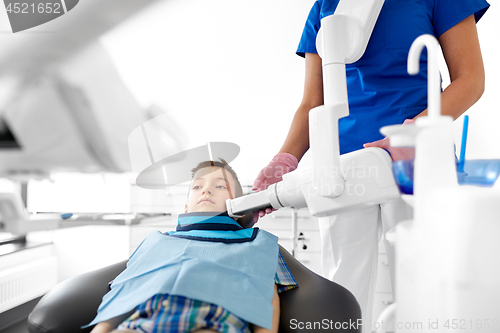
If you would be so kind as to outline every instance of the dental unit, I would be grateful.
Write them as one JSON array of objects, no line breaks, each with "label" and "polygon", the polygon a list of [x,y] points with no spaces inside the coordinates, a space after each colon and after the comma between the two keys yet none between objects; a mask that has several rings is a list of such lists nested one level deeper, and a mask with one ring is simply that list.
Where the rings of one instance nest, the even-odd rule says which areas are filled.
[{"label": "dental unit", "polygon": [[[498,332],[500,321],[500,285],[500,261],[495,258],[500,248],[497,237],[500,233],[500,191],[491,187],[499,175],[500,160],[463,161],[463,153],[457,170],[455,159],[451,117],[440,115],[440,79],[437,64],[438,42],[433,36],[423,35],[415,40],[409,52],[408,72],[413,75],[418,73],[420,52],[426,46],[429,60],[428,79],[429,116],[418,118],[414,125],[382,127],[381,132],[390,137],[392,146],[415,146],[416,152],[414,170],[414,193],[413,197],[414,219],[397,224],[395,233],[396,259],[396,302],[381,315],[379,322],[385,321],[395,313],[397,323],[402,323],[395,332],[413,332],[418,329],[436,332],[464,331]],[[462,152],[466,146],[462,143]],[[376,332],[386,332],[382,329]]]}]

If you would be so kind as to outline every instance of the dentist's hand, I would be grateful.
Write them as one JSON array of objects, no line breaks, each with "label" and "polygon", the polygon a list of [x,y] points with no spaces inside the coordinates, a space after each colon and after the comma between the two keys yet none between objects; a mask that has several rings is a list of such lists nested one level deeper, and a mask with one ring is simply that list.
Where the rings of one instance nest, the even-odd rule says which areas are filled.
[{"label": "dentist's hand", "polygon": [[[269,185],[273,184],[282,180],[283,174],[290,172],[296,169],[298,165],[298,161],[296,157],[290,154],[286,153],[280,153],[275,156],[267,166],[262,169],[255,180],[253,185],[252,190],[258,192],[267,189]],[[260,217],[262,217],[270,213],[276,209],[268,208],[266,210],[262,210],[258,212],[254,212],[254,222],[256,223]]]},{"label": "dentist's hand", "polygon": [[[390,145],[390,141],[388,137],[385,137],[384,139],[362,145],[366,148],[371,147],[377,147],[382,148],[388,151],[393,161],[414,159],[415,155],[415,151],[414,147],[393,147]],[[416,120],[410,119],[406,119],[402,125],[414,124]]]}]

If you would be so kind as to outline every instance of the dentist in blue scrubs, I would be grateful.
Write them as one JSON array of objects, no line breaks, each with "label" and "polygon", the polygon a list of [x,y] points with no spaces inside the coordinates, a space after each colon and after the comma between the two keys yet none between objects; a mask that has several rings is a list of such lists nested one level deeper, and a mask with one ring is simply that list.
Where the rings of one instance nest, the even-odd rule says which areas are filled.
[{"label": "dentist in blue scrubs", "polygon": [[[346,70],[350,115],[339,120],[340,148],[341,155],[366,147],[382,147],[388,149],[393,159],[407,158],[407,151],[390,147],[389,142],[378,132],[382,126],[407,123],[427,113],[427,52],[422,52],[420,72],[415,76],[407,75],[407,57],[412,42],[421,34],[430,34],[438,38],[449,70],[451,83],[442,93],[442,114],[452,116],[455,120],[480,98],[484,90],[484,68],[476,28],[476,24],[490,6],[485,0],[386,0],[379,16],[365,53],[359,61],[346,66]],[[363,332],[371,332],[371,315],[377,267],[379,237],[400,221],[411,218],[411,212],[400,199],[389,203],[319,219],[322,248],[322,267],[324,276],[342,285],[352,292],[361,306],[363,317]],[[296,54],[305,58],[305,87],[302,101],[294,116],[288,135],[280,151],[259,174],[254,183],[253,189],[259,191],[280,180],[283,174],[294,170],[309,147],[308,113],[313,108],[323,104],[322,64],[315,45],[322,18],[334,13],[339,0],[318,0],[314,4],[308,16]],[[389,264],[393,267],[394,257],[393,249],[386,243]],[[258,212],[261,217],[272,210]]]}]

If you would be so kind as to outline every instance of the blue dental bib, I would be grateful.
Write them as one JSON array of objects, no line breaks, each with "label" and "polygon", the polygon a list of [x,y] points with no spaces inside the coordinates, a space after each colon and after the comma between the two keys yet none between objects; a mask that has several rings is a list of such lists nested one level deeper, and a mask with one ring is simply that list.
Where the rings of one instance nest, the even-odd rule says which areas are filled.
[{"label": "blue dental bib", "polygon": [[109,292],[104,296],[96,317],[87,327],[130,311],[156,294],[178,295],[218,305],[244,320],[271,330],[273,309],[271,303],[274,293],[274,279],[278,262],[278,245],[276,236],[257,228],[244,229],[234,220],[226,214],[204,212],[183,214],[179,215],[177,230],[163,234],[157,231],[150,234],[132,254],[126,268],[114,281]]}]

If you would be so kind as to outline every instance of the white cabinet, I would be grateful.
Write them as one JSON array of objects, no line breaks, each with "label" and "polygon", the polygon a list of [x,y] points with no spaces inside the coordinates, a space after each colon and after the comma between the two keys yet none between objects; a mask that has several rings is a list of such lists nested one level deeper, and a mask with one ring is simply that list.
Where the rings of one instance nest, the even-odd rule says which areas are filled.
[{"label": "white cabinet", "polygon": [[279,238],[278,242],[282,246],[290,253],[294,252],[294,256],[303,264],[317,274],[321,275],[321,248],[318,223],[316,218],[310,215],[309,211],[305,209],[297,210],[297,235],[295,251],[293,251],[293,218],[294,210],[290,209],[281,209],[260,219],[255,226],[274,234]]}]

